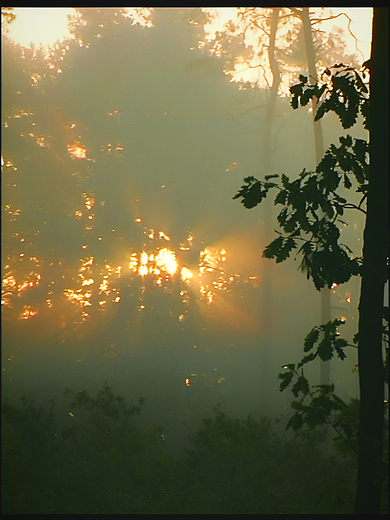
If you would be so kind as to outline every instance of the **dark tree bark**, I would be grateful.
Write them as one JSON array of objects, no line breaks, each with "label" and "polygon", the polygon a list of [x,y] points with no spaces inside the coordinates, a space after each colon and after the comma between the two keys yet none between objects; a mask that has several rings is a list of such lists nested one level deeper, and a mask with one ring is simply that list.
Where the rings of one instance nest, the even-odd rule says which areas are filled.
[{"label": "dark tree bark", "polygon": [[388,231],[388,138],[388,67],[389,63],[388,46],[388,8],[374,8],[371,58],[368,64],[370,71],[370,163],[369,186],[367,200],[367,215],[364,233],[363,266],[359,312],[358,358],[360,391],[360,407],[357,490],[353,514],[378,514],[380,510],[381,489],[383,469],[384,376],[384,371],[382,355],[382,320],[384,288],[387,277]]}]

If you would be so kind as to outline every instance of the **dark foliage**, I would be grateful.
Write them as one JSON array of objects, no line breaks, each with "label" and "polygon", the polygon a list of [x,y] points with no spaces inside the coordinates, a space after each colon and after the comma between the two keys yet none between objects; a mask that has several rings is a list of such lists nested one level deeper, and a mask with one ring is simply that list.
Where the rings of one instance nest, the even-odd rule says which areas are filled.
[{"label": "dark foliage", "polygon": [[71,427],[56,428],[53,401],[48,409],[38,407],[30,397],[23,396],[21,408],[4,404],[2,414],[2,512],[8,514],[169,514],[210,514],[233,513],[239,514],[314,513],[345,513],[350,512],[354,477],[354,462],[347,456],[341,461],[323,455],[321,451],[322,431],[301,430],[293,437],[279,436],[269,418],[256,419],[250,416],[246,419],[230,418],[216,408],[214,417],[205,418],[201,429],[192,435],[191,447],[176,458],[165,450],[160,427],[148,430],[138,427],[134,417],[140,412],[141,403],[129,403],[105,385],[94,399],[84,391],[76,394],[68,390]]},{"label": "dark foliage", "polygon": [[306,106],[313,97],[320,101],[315,117],[315,121],[321,119],[325,113],[332,111],[337,114],[343,127],[347,129],[351,127],[356,123],[359,112],[363,115],[365,128],[369,128],[368,114],[369,110],[369,103],[368,88],[364,82],[366,69],[364,68],[362,73],[363,79],[357,70],[342,64],[338,64],[324,70],[322,78],[326,80],[322,85],[317,84],[309,85],[309,78],[303,75],[299,75],[299,83],[292,86],[290,89],[292,96],[291,104],[294,109],[297,109],[299,105]]},{"label": "dark foliage", "polygon": [[[303,170],[294,182],[282,173],[280,184],[263,182],[251,177],[244,178],[246,184],[233,198],[241,197],[244,207],[253,208],[265,198],[272,187],[280,190],[273,202],[284,206],[277,217],[279,225],[284,232],[266,247],[263,256],[282,262],[298,247],[298,240],[304,241],[297,253],[302,255],[300,267],[313,282],[317,290],[346,282],[354,275],[362,275],[362,289],[359,307],[359,332],[354,339],[358,346],[359,365],[363,365],[360,375],[360,431],[352,417],[350,409],[334,392],[334,385],[310,385],[304,374],[303,365],[319,356],[323,362],[331,359],[335,351],[341,360],[345,358],[344,348],[348,346],[346,341],[337,337],[337,327],[342,321],[335,320],[313,328],[304,340],[304,352],[310,352],[297,364],[284,365],[286,372],[279,374],[281,392],[291,384],[294,397],[299,399],[291,403],[295,412],[286,425],[298,431],[305,425],[312,429],[327,422],[337,432],[337,441],[343,441],[355,454],[359,453],[359,477],[354,512],[378,512],[381,493],[381,472],[385,464],[382,457],[387,454],[383,447],[383,381],[389,377],[382,378],[382,347],[385,342],[385,368],[388,364],[388,328],[382,326],[378,310],[383,301],[383,286],[388,277],[383,244],[387,241],[385,208],[389,205],[381,195],[382,190],[387,193],[385,176],[377,176],[385,161],[382,152],[385,144],[378,129],[379,103],[377,107],[377,118],[370,121],[370,97],[364,80],[366,68],[371,68],[372,63],[365,63],[361,77],[357,70],[341,64],[326,69],[322,75],[324,83],[311,85],[306,76],[301,75],[298,83],[290,88],[292,96],[291,104],[294,109],[308,104],[311,99],[316,110],[315,122],[331,111],[336,112],[345,130],[354,125],[360,112],[364,120],[364,127],[370,131],[370,145],[365,141],[347,136],[339,138],[340,146],[330,146],[314,172]],[[368,196],[369,219],[365,223],[363,258],[353,257],[351,249],[339,242],[340,230],[338,226],[345,209],[353,208],[368,214],[361,206]],[[357,206],[340,195],[341,181],[344,188],[349,190],[354,185],[362,197]],[[383,26],[383,33],[388,39],[388,27]],[[313,345],[321,338],[316,351]],[[383,232],[377,233],[381,224]],[[378,236],[383,243],[378,245]],[[370,175],[369,164],[373,167]],[[353,402],[352,410],[357,408]]]},{"label": "dark foliage", "polygon": [[[284,173],[280,177],[280,184],[268,180],[272,178],[279,178],[278,174],[266,175],[264,183],[251,176],[244,179],[245,184],[232,199],[242,198],[241,203],[250,210],[265,199],[270,189],[276,188],[279,192],[274,199],[274,204],[284,206],[277,217],[278,224],[285,233],[271,242],[264,250],[264,258],[275,258],[277,263],[286,260],[294,249],[298,249],[299,241],[303,242],[296,253],[302,255],[300,267],[313,282],[317,290],[346,282],[353,276],[361,274],[362,258],[353,256],[352,252],[346,245],[339,243],[340,232],[337,224],[344,223],[342,219],[345,209],[353,208],[366,213],[361,207],[367,196],[369,172],[369,151],[368,142],[348,136],[338,138],[341,146],[331,145],[314,171],[303,170],[293,182]],[[333,111],[338,115],[344,128],[349,128],[354,125],[360,110],[368,128],[368,90],[359,73],[354,69],[341,64],[325,70],[323,74],[329,80],[321,84],[309,85],[307,77],[301,75],[298,83],[290,88],[292,99],[291,104],[295,110],[299,105],[306,106],[313,98],[320,100],[315,119],[319,120],[326,112]],[[356,191],[363,194],[358,206],[348,202],[340,193],[341,188],[351,189],[354,185]]]},{"label": "dark foliage", "polygon": [[[265,182],[249,177],[244,179],[245,184],[233,198],[242,198],[242,204],[247,208],[253,208],[267,196],[269,190],[275,188],[279,191],[274,200],[275,205],[281,204],[283,207],[277,217],[278,224],[286,235],[277,232],[280,236],[273,240],[264,250],[264,258],[275,258],[277,263],[284,261],[289,257],[291,252],[299,247],[299,241],[303,242],[296,253],[302,255],[300,267],[314,283],[317,290],[326,286],[330,288],[333,283],[340,284],[346,282],[354,275],[360,274],[361,258],[352,256],[352,252],[346,245],[339,243],[340,232],[337,223],[343,223],[341,218],[346,208],[354,208],[362,211],[361,206],[366,196],[368,172],[368,146],[366,142],[349,136],[339,138],[340,146],[331,145],[314,172],[303,170],[293,182],[285,174],[281,174],[280,183],[269,182],[269,178],[280,178],[277,174],[265,176]],[[350,203],[336,191],[343,187],[350,189],[353,185],[350,179],[351,173],[357,183],[356,191],[363,194],[359,207]]]}]

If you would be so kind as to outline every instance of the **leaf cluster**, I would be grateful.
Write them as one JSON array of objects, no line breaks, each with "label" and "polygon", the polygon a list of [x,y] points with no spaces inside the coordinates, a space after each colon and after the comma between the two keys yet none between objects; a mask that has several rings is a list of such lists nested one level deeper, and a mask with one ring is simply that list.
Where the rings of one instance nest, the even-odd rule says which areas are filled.
[{"label": "leaf cluster", "polygon": [[[288,364],[283,367],[287,372],[278,374],[278,378],[282,380],[278,389],[282,391],[288,387],[297,373],[297,369],[301,369],[304,365],[318,357],[323,361],[331,360],[335,352],[341,360],[347,358],[344,349],[348,346],[352,346],[344,339],[339,337],[340,334],[337,328],[345,323],[343,320],[337,318],[322,325],[313,327],[304,340],[304,352],[312,351],[303,357],[301,361],[297,364]],[[307,395],[306,379],[301,374],[291,390],[296,398],[302,390]],[[318,343],[316,350],[313,347]],[[322,338],[319,342],[320,337]]]},{"label": "leaf cluster", "polygon": [[306,106],[312,99],[316,105],[318,104],[315,116],[315,121],[321,119],[325,113],[332,111],[337,114],[343,127],[347,129],[353,126],[356,122],[359,112],[363,115],[364,127],[368,129],[369,125],[369,98],[367,86],[363,79],[366,73],[364,68],[361,76],[357,70],[343,64],[339,64],[327,69],[322,73],[322,77],[327,79],[321,85],[317,83],[311,85],[307,76],[299,75],[299,82],[289,88],[292,95],[291,105],[296,110],[299,105]]},{"label": "leaf cluster", "polygon": [[356,453],[357,421],[355,415],[352,420],[348,405],[334,393],[334,384],[328,385],[319,385],[311,386],[304,374],[303,366],[318,357],[323,361],[329,360],[336,354],[342,360],[346,358],[344,349],[351,345],[344,339],[339,337],[338,327],[345,322],[339,319],[335,319],[322,325],[313,327],[304,340],[304,352],[307,353],[298,364],[293,363],[283,366],[286,372],[277,374],[280,381],[279,390],[282,391],[292,384],[291,390],[295,398],[300,398],[290,403],[295,412],[288,422],[286,429],[291,427],[295,430],[299,430],[305,423],[310,429],[326,423],[331,425],[338,434],[333,440],[337,443],[346,443]]},{"label": "leaf cluster", "polygon": [[75,393],[69,389],[65,389],[65,395],[70,399],[69,403],[70,409],[83,408],[92,411],[97,414],[105,416],[110,418],[116,420],[122,416],[126,418],[140,413],[144,400],[142,397],[138,403],[127,403],[125,399],[121,396],[113,393],[107,382],[105,382],[95,398],[90,397],[85,390]]},{"label": "leaf cluster", "polygon": [[267,181],[271,178],[280,177],[276,174],[265,176],[265,182],[257,180],[255,177],[251,176],[244,178],[245,185],[243,185],[236,195],[232,198],[235,199],[242,197],[242,201],[241,201],[245,208],[251,209],[259,204],[267,196],[269,189],[277,187],[277,183]]},{"label": "leaf cluster", "polygon": [[[295,430],[299,429],[305,424],[311,428],[327,423],[329,417],[333,412],[342,410],[346,405],[339,397],[334,394],[334,384],[328,385],[316,385],[310,388],[308,380],[301,375],[297,378],[300,383],[299,390],[304,394],[299,401],[293,401],[290,406],[296,411],[287,423],[286,430],[291,427]],[[307,405],[303,402],[307,394],[311,397],[311,401]]]},{"label": "leaf cluster", "polygon": [[[241,203],[247,208],[252,208],[263,201],[272,187],[279,190],[274,200],[274,205],[281,204],[283,207],[276,219],[286,235],[281,234],[265,248],[263,256],[267,258],[275,258],[278,264],[290,256],[291,251],[298,248],[298,240],[304,241],[296,253],[303,255],[300,267],[314,283],[317,290],[326,286],[330,288],[334,282],[338,284],[348,281],[352,275],[360,274],[361,259],[352,257],[352,251],[345,245],[339,243],[340,232],[336,224],[341,221],[345,209],[354,208],[364,212],[361,206],[366,196],[369,171],[368,142],[348,136],[339,138],[340,146],[331,145],[314,172],[303,170],[295,181],[291,181],[285,174],[281,174],[280,185],[268,179],[280,178],[278,174],[267,175],[264,182],[252,177],[244,178],[245,184],[233,198],[242,198]],[[357,207],[349,202],[337,192],[342,186],[349,189],[357,185],[356,191],[362,193],[362,199]]]},{"label": "leaf cluster", "polygon": [[291,428],[295,431],[300,430],[305,424],[310,430],[314,430],[320,425],[329,424],[335,431],[337,435],[332,438],[338,450],[344,452],[347,446],[353,453],[357,454],[358,414],[359,400],[353,399],[348,405],[338,396],[334,392],[334,384],[310,385],[308,380],[303,374],[303,369],[300,374],[297,370],[291,370],[286,374],[278,374],[283,376],[288,375],[290,379],[296,378],[292,391],[297,398],[300,393],[300,399],[292,401],[291,406],[295,412],[290,418],[286,426],[286,430]]}]

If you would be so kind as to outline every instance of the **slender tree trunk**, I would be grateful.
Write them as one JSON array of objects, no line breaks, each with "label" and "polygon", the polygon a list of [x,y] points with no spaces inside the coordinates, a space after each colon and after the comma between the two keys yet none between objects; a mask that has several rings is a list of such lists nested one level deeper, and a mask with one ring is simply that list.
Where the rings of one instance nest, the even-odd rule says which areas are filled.
[{"label": "slender tree trunk", "polygon": [[[271,346],[274,330],[275,316],[273,288],[272,281],[274,277],[274,272],[275,266],[273,262],[265,261],[262,274],[262,289],[259,295],[261,302],[262,326],[262,336],[263,344],[261,350],[259,388],[260,395],[264,413],[268,413],[268,408],[270,401],[268,377],[269,363],[269,353]],[[276,35],[280,9],[273,8],[270,18],[270,34],[268,50],[268,57],[270,68],[272,75],[272,83],[268,91],[269,95],[265,109],[265,115],[263,123],[262,162],[263,170],[265,174],[273,173],[272,168],[272,154],[273,126],[275,109],[278,92],[280,84],[280,74],[278,62],[275,56],[276,44]],[[265,244],[268,244],[272,240],[273,224],[272,226],[273,205],[271,199],[266,199],[264,209],[264,220],[265,224],[264,235]]]},{"label": "slender tree trunk", "polygon": [[388,253],[388,176],[389,172],[388,153],[388,78],[389,68],[388,39],[388,8],[374,8],[371,59],[369,63],[370,73],[370,167],[366,225],[364,231],[363,266],[359,312],[359,329],[358,352],[360,394],[360,410],[357,490],[353,514],[378,514],[380,510],[381,489],[383,469],[384,374],[382,351],[382,319],[384,292],[384,287],[387,276],[386,258]]},{"label": "slender tree trunk", "polygon": [[[302,8],[301,17],[303,25],[307,59],[309,76],[309,83],[314,84],[318,82],[316,67],[315,52],[313,42],[311,23],[309,15],[309,8]],[[322,160],[324,153],[323,135],[321,121],[314,121],[315,114],[316,114],[318,99],[313,96],[313,123],[314,129],[315,153],[316,165]]]},{"label": "slender tree trunk", "polygon": [[[272,84],[269,90],[269,98],[266,105],[265,116],[263,124],[263,166],[265,174],[272,174],[272,152],[271,148],[273,124],[276,101],[280,83],[280,73],[278,63],[275,57],[277,27],[280,8],[273,8],[270,20],[270,37],[268,51],[269,62],[272,75]],[[264,309],[264,332],[265,336],[269,340],[272,334],[272,279],[273,263],[266,262],[264,266],[263,281],[263,301],[267,303]],[[272,239],[272,212],[273,206],[271,200],[266,201],[264,217],[265,219],[265,238],[267,245]]]},{"label": "slender tree trunk", "polygon": [[[318,81],[316,69],[315,51],[314,49],[311,24],[309,14],[309,8],[304,7],[300,15],[303,25],[309,76],[309,83],[314,84]],[[321,121],[314,121],[314,118],[316,113],[318,100],[314,96],[312,105],[313,113],[313,123],[315,147],[315,159],[317,165],[322,160],[324,153],[323,135]],[[331,321],[331,311],[330,290],[326,287],[321,290],[321,324]],[[322,362],[320,366],[320,380],[321,384],[330,384],[330,361]]]}]

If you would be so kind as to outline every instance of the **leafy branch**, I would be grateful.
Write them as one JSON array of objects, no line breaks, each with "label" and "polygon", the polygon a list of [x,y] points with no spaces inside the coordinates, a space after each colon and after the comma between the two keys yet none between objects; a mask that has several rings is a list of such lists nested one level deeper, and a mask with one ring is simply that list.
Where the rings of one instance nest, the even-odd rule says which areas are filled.
[{"label": "leafy branch", "polygon": [[[328,149],[314,171],[303,170],[294,181],[285,175],[267,175],[264,182],[250,176],[244,179],[245,184],[233,198],[240,198],[245,208],[252,208],[264,200],[271,189],[277,188],[274,205],[282,204],[282,208],[277,217],[282,232],[276,231],[279,236],[266,246],[262,256],[281,262],[288,258],[293,250],[302,257],[300,267],[313,282],[317,290],[346,282],[354,275],[360,275],[363,259],[354,255],[347,245],[339,243],[340,231],[338,224],[346,224],[342,219],[345,210],[352,209],[367,213],[362,206],[366,199],[369,182],[369,146],[367,142],[347,135],[339,138],[339,146],[332,144]],[[352,400],[349,406],[334,393],[334,384],[310,386],[308,379],[304,375],[304,365],[318,357],[324,362],[336,355],[342,360],[347,356],[344,351],[347,346],[357,348],[358,334],[354,337],[354,346],[339,336],[338,327],[343,324],[342,320],[336,319],[312,329],[304,340],[304,356],[298,364],[293,363],[284,366],[285,372],[278,375],[281,391],[292,385],[291,391],[297,399],[291,405],[295,412],[288,422],[286,429],[298,430],[305,424],[312,428],[327,422],[337,433],[336,441],[344,441],[356,455],[357,424],[356,411],[360,402]],[[360,113],[363,118],[365,128],[369,130],[369,101],[368,88],[364,82],[367,66],[361,73],[350,67],[340,64],[324,70],[321,83],[310,84],[307,76],[299,75],[299,83],[290,87],[292,107],[305,106],[315,97],[317,107],[315,117],[316,122],[331,110],[337,114],[345,130],[355,124]],[[340,189],[350,190],[354,186],[356,192],[362,195],[358,205],[351,203],[341,196]],[[387,347],[385,364],[389,362]]]},{"label": "leafy branch", "polygon": [[[349,417],[348,410],[348,405],[339,397],[334,392],[334,384],[326,385],[317,385],[310,387],[309,382],[304,376],[302,368],[300,374],[297,369],[292,375],[297,377],[293,392],[296,398],[300,392],[303,394],[299,401],[292,401],[291,406],[296,411],[289,420],[285,429],[292,427],[296,432],[305,424],[311,428],[328,423],[338,435],[332,439],[337,442],[341,440],[348,446],[355,455],[357,455],[356,441],[358,428],[358,424]],[[303,404],[307,396],[311,399],[310,404]]]},{"label": "leafy branch", "polygon": [[[283,366],[286,372],[277,374],[280,381],[279,391],[283,391],[293,383],[291,390],[296,399],[302,394],[300,399],[291,403],[292,408],[296,411],[287,423],[286,429],[292,428],[298,431],[305,423],[311,428],[327,423],[334,429],[338,436],[334,440],[343,440],[355,454],[357,453],[355,444],[357,432],[357,424],[352,421],[347,412],[349,406],[334,393],[334,384],[328,385],[317,385],[310,387],[309,382],[304,375],[304,365],[313,360],[318,356],[324,361],[331,359],[335,352],[341,360],[347,358],[343,348],[355,346],[348,344],[346,340],[339,337],[337,327],[343,324],[344,320],[336,319],[325,324],[313,328],[306,337],[304,341],[304,352],[313,351],[303,357],[297,365],[293,363]],[[308,405],[304,403],[308,396],[311,400]],[[318,343],[317,350],[313,350],[316,343]]]},{"label": "leafy branch", "polygon": [[[277,217],[278,224],[284,231],[265,248],[263,254],[264,258],[275,258],[277,263],[286,260],[294,249],[298,249],[298,240],[304,241],[295,254],[303,256],[299,267],[312,279],[317,290],[346,282],[354,275],[359,275],[361,271],[362,259],[358,257],[353,257],[352,252],[346,245],[339,243],[340,232],[337,223],[346,223],[341,219],[346,209],[355,209],[366,214],[362,206],[367,196],[369,173],[369,147],[365,140],[353,138],[349,135],[339,138],[340,146],[330,145],[323,158],[314,171],[303,170],[294,182],[283,173],[278,183],[269,179],[279,179],[279,174],[266,175],[263,182],[252,176],[244,178],[245,183],[232,199],[241,198],[242,205],[250,210],[267,197],[269,191],[275,187],[278,191],[273,203],[284,206]],[[300,105],[305,107],[313,97],[319,100],[315,119],[319,120],[326,112],[333,111],[338,115],[344,128],[349,128],[355,123],[360,110],[367,128],[368,123],[369,105],[368,89],[361,76],[355,69],[339,64],[325,70],[322,75],[328,79],[322,84],[309,85],[307,76],[299,75],[299,83],[290,88],[292,99],[291,103],[294,109]],[[337,192],[340,188],[351,189],[353,185],[362,196],[358,205],[349,202]]]},{"label": "leafy branch", "polygon": [[[347,246],[338,242],[340,232],[336,224],[345,222],[341,219],[346,209],[354,208],[365,213],[361,206],[366,198],[369,170],[367,141],[346,136],[339,138],[340,146],[331,145],[314,172],[303,170],[295,181],[282,173],[279,184],[269,179],[280,179],[278,174],[264,176],[266,181],[260,181],[252,176],[244,179],[245,184],[232,199],[240,198],[244,207],[251,209],[264,200],[271,189],[276,188],[278,192],[274,200],[275,205],[281,204],[283,207],[276,219],[285,234],[281,234],[266,247],[263,253],[264,258],[275,258],[278,264],[290,256],[291,251],[298,248],[297,238],[305,242],[296,253],[302,255],[300,267],[314,283],[317,290],[326,286],[330,288],[334,282],[338,284],[348,281],[352,275],[360,275],[361,258],[351,256],[352,252]],[[355,181],[356,191],[362,193],[362,198],[358,206],[350,203],[336,191],[342,186],[349,190],[353,185],[350,176]]]},{"label": "leafy branch", "polygon": [[354,125],[360,112],[363,117],[365,129],[369,129],[369,100],[368,89],[364,81],[366,74],[366,68],[363,68],[361,74],[355,69],[342,64],[337,64],[330,68],[325,69],[321,76],[322,79],[327,79],[320,85],[317,83],[313,85],[308,84],[308,77],[303,75],[299,75],[299,82],[289,88],[292,95],[291,105],[296,110],[299,105],[306,106],[313,97],[317,98],[319,101],[315,118],[316,121],[322,118],[324,114],[330,111],[335,112],[338,116],[344,129],[348,129]]}]

